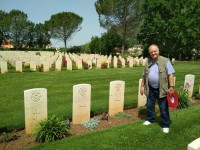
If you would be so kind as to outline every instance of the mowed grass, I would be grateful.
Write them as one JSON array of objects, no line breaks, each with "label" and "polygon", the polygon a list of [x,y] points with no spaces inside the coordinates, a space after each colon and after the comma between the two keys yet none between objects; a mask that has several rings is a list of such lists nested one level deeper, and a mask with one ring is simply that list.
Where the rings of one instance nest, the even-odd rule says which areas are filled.
[{"label": "mowed grass", "polygon": [[[91,84],[92,89],[91,98],[91,111],[97,114],[108,110],[109,90],[109,85],[111,81],[120,80],[125,81],[125,103],[124,107],[137,107],[138,85],[140,77],[141,78],[143,67],[134,67],[132,68],[102,69],[82,70],[64,71],[58,72],[54,71],[46,72],[16,73],[0,74],[0,117],[0,129],[4,129],[11,130],[18,128],[22,129],[25,127],[24,108],[24,90],[35,88],[47,88],[48,106],[48,116],[56,115],[60,117],[71,118],[72,114],[72,104],[73,86],[77,84]],[[200,63],[184,62],[177,62],[174,66],[176,73],[175,72],[176,80],[176,88],[184,84],[185,75],[190,74],[195,74],[195,79],[194,92],[198,92],[199,88],[200,78]]]},{"label": "mowed grass", "polygon": [[153,124],[148,126],[144,126],[141,121],[130,123],[109,129],[104,130],[86,134],[77,136],[70,137],[54,142],[42,144],[29,149],[34,150],[52,150],[56,149],[60,150],[64,150],[68,149],[73,150],[84,150],[88,149],[95,150],[186,150],[188,144],[199,137],[200,125],[200,119],[199,115],[200,111],[200,106],[191,107],[186,109],[179,110],[170,114],[172,122],[170,128],[170,132],[167,134],[163,133],[161,128],[157,121]]}]

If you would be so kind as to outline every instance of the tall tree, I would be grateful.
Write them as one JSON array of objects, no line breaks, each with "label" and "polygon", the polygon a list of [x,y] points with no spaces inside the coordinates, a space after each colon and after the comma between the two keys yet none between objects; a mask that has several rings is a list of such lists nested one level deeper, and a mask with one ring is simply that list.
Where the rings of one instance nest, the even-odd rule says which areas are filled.
[{"label": "tall tree", "polygon": [[[125,42],[127,37],[127,33],[130,26],[131,27],[133,28],[137,26],[135,24],[134,26],[134,21],[136,22],[137,21],[139,17],[137,16],[141,16],[139,12],[140,12],[139,6],[140,6],[141,1],[139,0],[97,0],[96,4],[95,2],[95,7],[97,12],[99,16],[99,21],[101,26],[107,29],[108,29],[113,26],[117,26],[122,30],[119,30],[122,36],[122,49],[121,53],[123,53],[125,48]],[[133,22],[129,21],[131,20],[134,20]]]},{"label": "tall tree", "polygon": [[140,34],[138,36],[138,40],[144,45],[145,49],[145,55],[147,55],[147,46],[153,43],[157,44],[160,48],[162,54],[166,56],[178,58],[180,53],[184,57],[192,58],[192,52],[191,54],[192,49],[200,49],[200,28],[199,26],[200,22],[200,18],[197,16],[200,16],[200,0],[178,0],[174,1],[170,0],[158,0],[154,1],[150,0],[146,0],[143,8],[144,18],[144,22],[141,28]]},{"label": "tall tree", "polygon": [[63,41],[64,43],[65,49],[66,51],[67,44],[67,40],[69,40],[72,36],[75,33],[79,31],[80,31],[81,27],[80,26],[83,20],[83,18],[74,13],[70,12],[63,12],[51,16],[50,20],[45,22],[46,25],[48,29],[51,36],[51,38]]},{"label": "tall tree", "polygon": [[94,37],[93,38],[92,36],[91,41],[89,45],[90,50],[91,48],[91,53],[94,54],[101,54],[101,39],[97,36]]},{"label": "tall tree", "polygon": [[43,48],[49,44],[51,43],[50,40],[50,34],[49,34],[47,29],[44,24],[40,23],[38,24],[36,24],[34,30],[34,42],[36,47]]},{"label": "tall tree", "polygon": [[6,30],[5,28],[6,28],[5,20],[7,13],[1,10],[0,11],[0,21],[1,19],[0,24],[0,45],[1,47],[2,43],[6,36],[6,32],[5,34]]},{"label": "tall tree", "polygon": [[104,33],[101,38],[101,50],[102,48],[101,52],[102,54],[107,55],[113,54],[115,53],[115,49],[119,49],[122,45],[122,41],[123,41],[120,35],[119,35],[114,27],[110,28],[107,32],[108,33]]},{"label": "tall tree", "polygon": [[8,34],[11,38],[15,48],[19,48],[23,46],[24,43],[23,42],[24,38],[28,32],[27,27],[28,26],[30,22],[28,20],[27,14],[26,14],[23,12],[19,10],[11,10],[6,19],[6,24],[8,25],[7,28],[8,26],[7,32]]}]

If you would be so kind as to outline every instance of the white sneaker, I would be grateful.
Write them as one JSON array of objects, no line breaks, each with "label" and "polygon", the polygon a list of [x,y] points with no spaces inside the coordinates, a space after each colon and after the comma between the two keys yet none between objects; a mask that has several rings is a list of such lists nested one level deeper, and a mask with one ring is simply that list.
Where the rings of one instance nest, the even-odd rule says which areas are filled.
[{"label": "white sneaker", "polygon": [[169,128],[163,128],[163,132],[165,133],[169,133]]},{"label": "white sneaker", "polygon": [[143,125],[147,125],[146,126],[151,124],[151,122],[147,121],[146,120],[143,124]]}]

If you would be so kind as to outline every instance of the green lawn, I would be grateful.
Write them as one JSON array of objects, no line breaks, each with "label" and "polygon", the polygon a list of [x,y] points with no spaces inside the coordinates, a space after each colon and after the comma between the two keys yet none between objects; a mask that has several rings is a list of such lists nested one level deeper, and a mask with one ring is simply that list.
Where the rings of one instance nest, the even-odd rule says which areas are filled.
[{"label": "green lawn", "polygon": [[74,150],[118,150],[187,150],[187,145],[200,136],[200,116],[199,118],[200,110],[200,106],[196,106],[185,109],[179,110],[170,114],[172,122],[171,124],[170,131],[168,134],[163,133],[161,128],[157,121],[153,124],[148,126],[144,126],[141,121],[130,123],[109,129],[104,130],[77,136],[70,137],[63,139],[59,141],[49,143],[36,146],[37,147],[29,148],[32,150],[67,150],[65,149]]},{"label": "green lawn", "polygon": [[[104,69],[80,70],[67,71],[55,72],[57,71],[44,72],[18,73],[14,73],[0,74],[0,103],[1,101],[0,110],[0,129],[4,129],[11,130],[17,128],[24,128],[24,90],[35,88],[46,88],[48,95],[48,116],[56,115],[62,117],[72,117],[72,93],[73,85],[80,84],[84,83],[91,84],[92,88],[91,105],[91,110],[95,113],[100,113],[104,111],[108,110],[109,89],[109,85],[111,81],[117,80],[121,80],[125,81],[125,107],[136,107],[137,105],[138,82],[141,77],[143,67],[134,67],[132,68]],[[196,76],[195,79],[194,92],[198,92],[199,88],[200,80],[200,63],[184,62],[177,62],[174,66],[176,73],[175,72],[176,80],[176,84],[177,90],[179,86],[184,85],[184,79],[185,75],[189,74],[193,74]]]}]

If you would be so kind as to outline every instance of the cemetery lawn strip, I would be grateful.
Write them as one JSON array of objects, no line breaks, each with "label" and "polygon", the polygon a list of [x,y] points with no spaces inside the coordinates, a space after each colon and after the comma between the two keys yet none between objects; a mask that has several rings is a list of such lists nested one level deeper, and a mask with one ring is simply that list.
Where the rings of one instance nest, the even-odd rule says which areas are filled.
[{"label": "cemetery lawn strip", "polygon": [[[0,108],[0,121],[1,119],[0,127],[1,131],[10,131],[18,129],[24,129],[24,103],[23,92],[28,89],[35,88],[47,88],[48,94],[48,115],[49,117],[55,114],[60,117],[71,117],[72,111],[72,89],[73,85],[78,84],[84,83],[91,84],[92,88],[92,96],[91,109],[96,115],[108,110],[108,102],[109,82],[116,80],[121,80],[125,81],[125,107],[137,107],[137,102],[138,82],[141,77],[143,67],[134,67],[132,68],[121,68],[115,69],[83,70],[79,70],[55,72],[54,71],[48,72],[14,73],[0,74],[0,83],[4,86],[0,86],[0,99],[1,103]],[[184,82],[185,75],[190,74],[195,75],[194,94],[199,91],[199,85],[196,83],[200,83],[200,79],[199,64],[190,62],[177,62],[174,66],[176,73],[175,72],[176,82],[176,89],[178,89]],[[182,128],[181,124],[179,128]],[[187,66],[187,69],[184,67]],[[197,132],[195,128],[194,126],[195,131]]]},{"label": "cemetery lawn strip", "polygon": [[[172,121],[169,134],[165,134],[164,135],[158,121],[149,126],[145,126],[141,124],[145,121],[137,118],[128,119],[122,118],[111,118],[110,122],[105,120],[100,120],[101,127],[97,127],[97,129],[91,130],[85,130],[82,126],[76,127],[77,126],[72,127],[72,130],[76,128],[72,136],[58,141],[44,144],[35,143],[33,137],[25,134],[24,130],[20,132],[21,140],[15,140],[3,145],[0,143],[0,148],[4,146],[3,149],[16,150],[24,148],[37,149],[35,150],[44,149],[53,150],[55,149],[64,150],[68,147],[70,150],[85,149],[133,149],[133,147],[138,150],[149,149],[149,150],[160,149],[166,150],[171,149],[173,150],[178,149],[186,149],[188,144],[194,140],[199,137],[199,132],[200,128],[199,124],[200,120],[199,115],[200,109],[199,105],[179,110],[170,113]],[[134,115],[138,111],[135,109],[129,109],[123,112],[127,114]],[[100,117],[99,115],[95,117]]]},{"label": "cemetery lawn strip", "polygon": [[[84,83],[91,84],[91,111],[97,114],[107,111],[108,107],[109,93],[109,85],[111,81],[117,80],[121,80],[125,81],[125,90],[124,107],[137,107],[137,103],[138,83],[140,78],[141,78],[143,67],[136,67],[130,68],[126,68],[108,69],[76,70],[70,71],[64,71],[59,72],[53,71],[48,72],[14,73],[0,74],[0,82],[2,86],[0,86],[0,103],[1,101],[0,110],[0,121],[1,119],[0,128],[2,130],[9,131],[17,129],[24,129],[24,90],[35,88],[47,88],[48,108],[48,116],[57,115],[58,117],[71,118],[72,114],[72,90],[74,85]],[[176,87],[177,91],[181,85],[183,87],[185,75],[190,74],[195,75],[194,94],[199,91],[200,75],[199,67],[199,63],[187,62],[178,62],[174,65],[175,71],[176,83]]]}]

